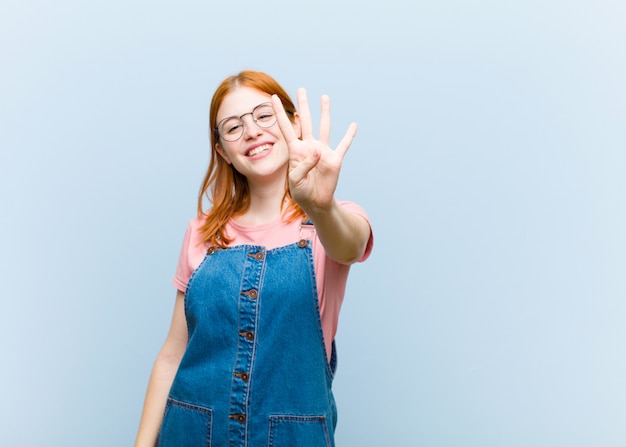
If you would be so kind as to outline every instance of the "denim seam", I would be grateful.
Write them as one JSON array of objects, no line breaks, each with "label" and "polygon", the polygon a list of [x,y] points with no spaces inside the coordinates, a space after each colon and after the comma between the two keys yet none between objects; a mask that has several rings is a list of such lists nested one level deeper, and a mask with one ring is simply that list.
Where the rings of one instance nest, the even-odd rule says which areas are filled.
[{"label": "denim seam", "polygon": [[167,403],[164,414],[164,418],[168,413],[171,408],[175,406],[186,410],[204,414],[208,419],[207,433],[205,439],[205,447],[211,447],[212,441],[212,437],[213,429],[212,425],[213,419],[213,412],[211,408],[206,407],[182,401],[168,397],[167,399]]},{"label": "denim seam", "polygon": [[268,420],[268,447],[273,447],[273,441],[274,429],[280,422],[294,423],[312,423],[321,425],[325,441],[326,446],[330,446],[331,443],[328,425],[328,418],[324,415],[300,415],[278,414],[270,414]]},{"label": "denim seam", "polygon": [[184,310],[188,333],[189,331],[188,305],[188,295],[191,285],[194,281],[196,279],[197,275],[201,268],[207,261],[210,255],[209,253],[205,253],[204,257],[196,269],[192,273],[188,279],[184,295]]},{"label": "denim seam", "polygon": [[317,285],[314,261],[311,243],[309,242],[306,248],[307,248],[307,263],[309,267],[311,282],[312,293],[314,297],[314,304],[316,313],[316,317],[318,325],[318,331],[324,355],[324,366],[331,383],[334,378],[334,373],[331,369],[328,359],[328,353],[326,347],[321,318],[319,299],[319,294],[317,289]]}]

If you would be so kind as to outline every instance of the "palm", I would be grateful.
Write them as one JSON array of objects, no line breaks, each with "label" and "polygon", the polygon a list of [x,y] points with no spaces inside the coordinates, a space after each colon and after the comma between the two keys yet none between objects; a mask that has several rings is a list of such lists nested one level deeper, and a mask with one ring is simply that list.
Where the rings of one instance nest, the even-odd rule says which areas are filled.
[{"label": "palm", "polygon": [[330,130],[330,99],[324,95],[321,100],[321,116],[319,138],[315,138],[313,134],[312,121],[305,89],[299,89],[297,93],[298,108],[301,119],[302,139],[298,138],[291,123],[287,117],[280,101],[276,96],[271,99],[277,114],[279,127],[285,138],[289,149],[289,184],[291,195],[305,210],[314,209],[326,209],[332,204],[343,159],[356,133],[357,127],[353,122],[335,150],[329,148]]}]

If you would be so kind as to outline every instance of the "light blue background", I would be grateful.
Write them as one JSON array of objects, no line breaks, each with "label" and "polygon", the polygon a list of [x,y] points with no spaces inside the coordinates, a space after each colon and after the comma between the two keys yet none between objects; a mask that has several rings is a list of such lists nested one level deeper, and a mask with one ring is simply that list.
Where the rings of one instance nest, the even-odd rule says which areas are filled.
[{"label": "light blue background", "polygon": [[376,245],[370,261],[353,267],[337,338],[340,361],[335,387],[339,411],[338,446],[518,447],[626,446],[626,51],[626,3],[606,0],[306,2],[268,0],[264,2],[56,1],[3,2],[0,11],[0,236],[2,392],[0,444],[8,446],[121,446],[133,443],[151,365],[167,332],[175,293],[171,283],[187,219],[194,216],[197,191],[208,160],[208,104],[214,88],[224,77],[249,67],[271,73],[294,95],[297,87],[306,87],[315,105],[321,93],[331,95],[335,143],[353,119],[361,128],[347,156],[337,195],[364,205],[375,227]]}]

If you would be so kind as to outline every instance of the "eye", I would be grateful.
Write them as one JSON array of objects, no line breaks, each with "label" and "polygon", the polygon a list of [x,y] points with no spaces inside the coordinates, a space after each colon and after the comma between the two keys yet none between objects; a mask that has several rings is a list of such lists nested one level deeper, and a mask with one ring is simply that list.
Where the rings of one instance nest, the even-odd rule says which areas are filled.
[{"label": "eye", "polygon": [[238,125],[235,125],[231,126],[226,129],[226,133],[231,134],[232,134],[238,131],[238,129],[242,126]]},{"label": "eye", "polygon": [[272,108],[267,106],[263,106],[258,109],[255,113],[255,120],[264,123],[269,122],[274,119],[274,113]]},{"label": "eye", "polygon": [[231,135],[235,134],[240,131],[241,127],[242,124],[240,120],[232,119],[230,120],[225,121],[227,122],[222,123],[221,127],[220,134],[225,135]]},{"label": "eye", "polygon": [[274,115],[270,112],[264,112],[263,114],[260,114],[257,116],[257,120],[262,121],[267,121],[272,119]]}]

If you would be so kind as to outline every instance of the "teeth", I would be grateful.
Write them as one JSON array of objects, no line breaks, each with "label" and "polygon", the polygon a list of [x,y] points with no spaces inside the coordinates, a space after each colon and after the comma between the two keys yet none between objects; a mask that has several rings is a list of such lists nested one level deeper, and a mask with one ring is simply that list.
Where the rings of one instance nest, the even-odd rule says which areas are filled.
[{"label": "teeth", "polygon": [[248,156],[254,156],[259,154],[267,150],[271,147],[269,144],[267,144],[265,145],[259,146],[248,152]]}]

